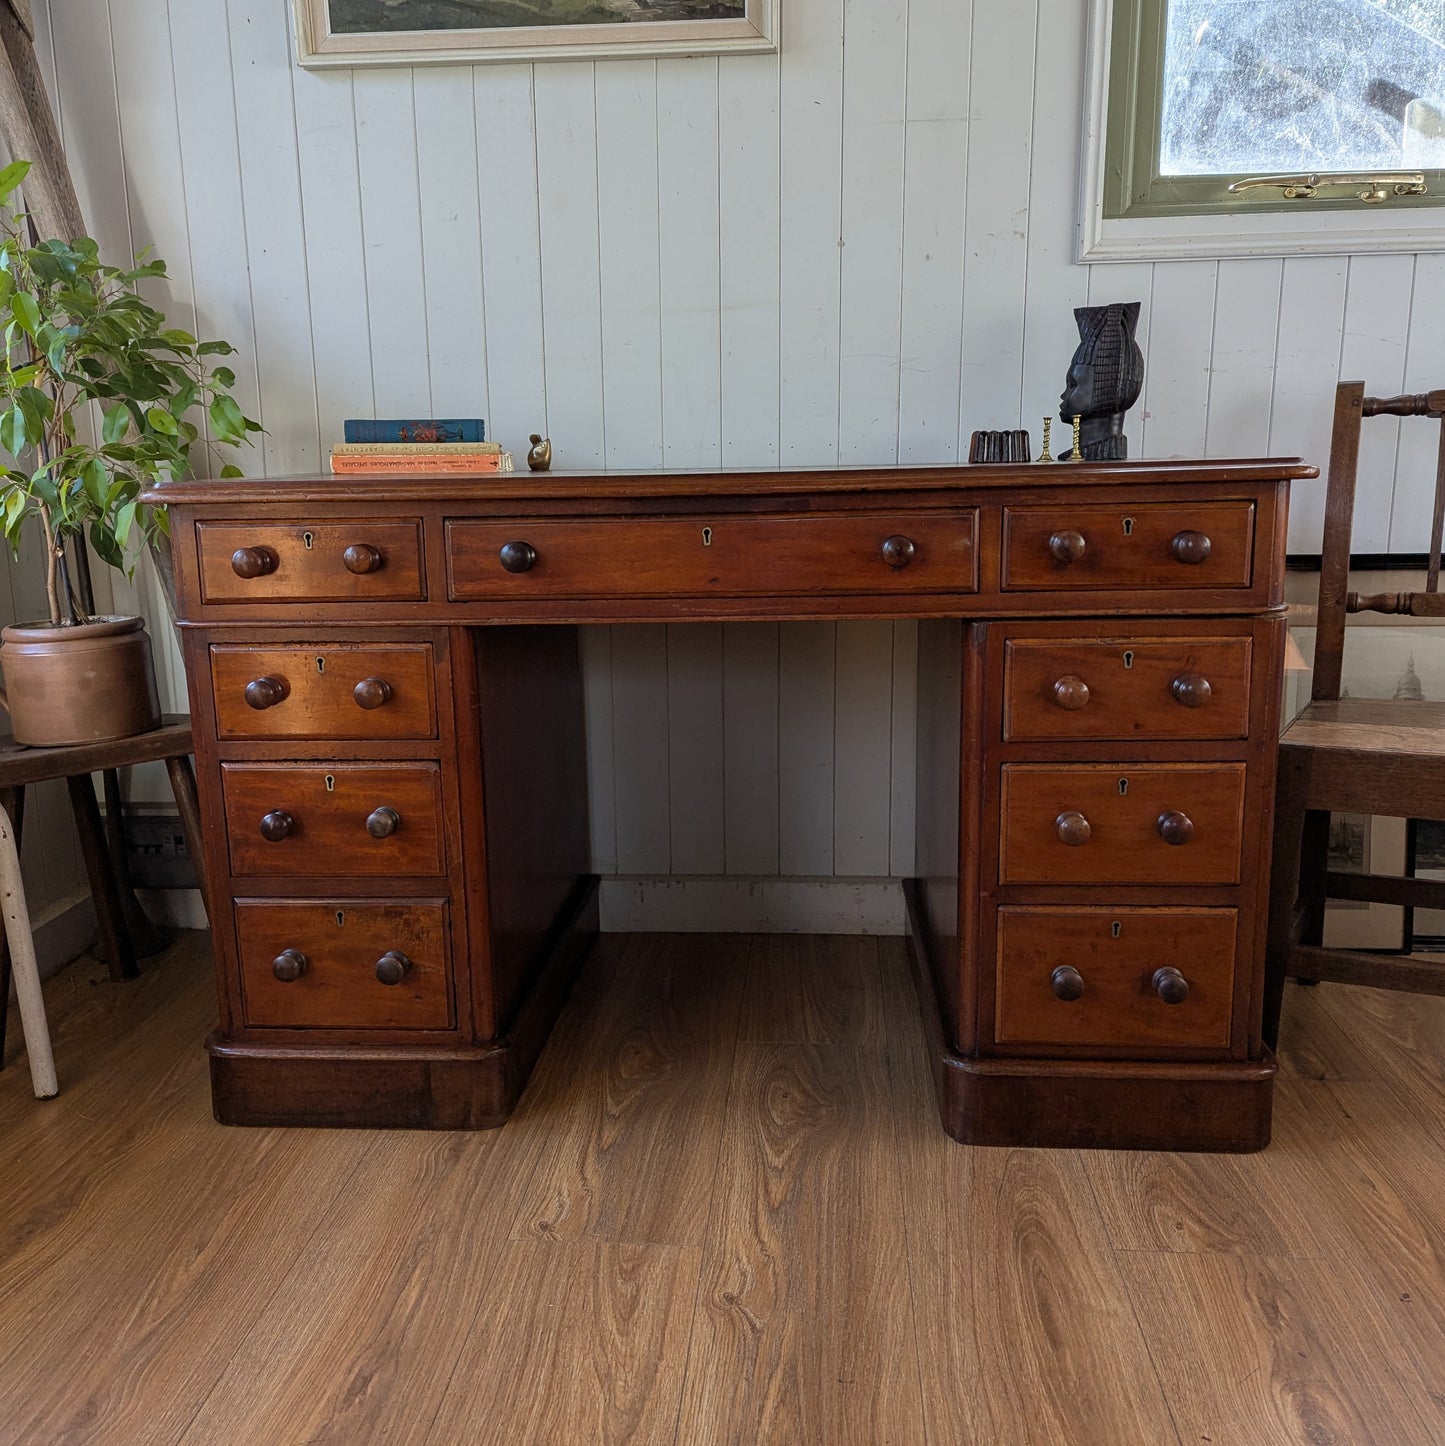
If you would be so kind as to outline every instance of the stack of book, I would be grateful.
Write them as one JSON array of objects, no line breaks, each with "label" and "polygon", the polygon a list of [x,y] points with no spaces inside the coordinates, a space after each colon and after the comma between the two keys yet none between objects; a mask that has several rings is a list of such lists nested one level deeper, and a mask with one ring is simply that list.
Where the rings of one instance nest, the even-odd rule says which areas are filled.
[{"label": "stack of book", "polygon": [[480,419],[416,419],[382,420],[354,419],[344,421],[344,441],[332,447],[329,466],[332,474],[349,475],[378,474],[447,475],[513,471],[513,457],[496,443],[486,441],[484,422]]}]

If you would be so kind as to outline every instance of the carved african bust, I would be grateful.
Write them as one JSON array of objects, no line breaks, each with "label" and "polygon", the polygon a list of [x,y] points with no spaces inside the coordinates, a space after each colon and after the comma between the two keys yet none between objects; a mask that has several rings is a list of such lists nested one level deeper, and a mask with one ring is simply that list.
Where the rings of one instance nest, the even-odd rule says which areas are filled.
[{"label": "carved african bust", "polygon": [[[1071,363],[1061,401],[1061,417],[1070,424],[1075,416],[1081,417],[1081,450],[1084,461],[1127,459],[1127,440],[1123,432],[1124,413],[1138,400],[1143,384],[1144,357],[1134,337],[1142,303],[1134,302],[1075,308],[1074,313],[1081,339]],[[1072,460],[1071,450],[1060,460]]]}]

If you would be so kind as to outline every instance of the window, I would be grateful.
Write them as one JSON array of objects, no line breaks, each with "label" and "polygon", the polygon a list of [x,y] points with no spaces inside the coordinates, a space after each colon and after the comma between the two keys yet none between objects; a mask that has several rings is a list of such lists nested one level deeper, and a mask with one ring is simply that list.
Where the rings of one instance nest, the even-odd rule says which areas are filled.
[{"label": "window", "polygon": [[[1305,250],[1438,249],[1445,239],[1445,129],[1445,4],[1440,0],[1094,0],[1081,259],[1182,255],[1275,254]],[[1315,185],[1250,184],[1231,191],[1231,184],[1270,176],[1319,177]],[[1359,178],[1331,185],[1330,176]]]}]

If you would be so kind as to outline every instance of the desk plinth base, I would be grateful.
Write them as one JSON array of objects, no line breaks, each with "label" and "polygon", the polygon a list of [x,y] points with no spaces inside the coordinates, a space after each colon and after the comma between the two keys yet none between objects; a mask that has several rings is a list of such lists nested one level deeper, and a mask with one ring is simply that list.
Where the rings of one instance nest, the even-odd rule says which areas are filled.
[{"label": "desk plinth base", "polygon": [[925,1028],[943,1129],[953,1140],[975,1145],[1251,1153],[1264,1148],[1270,1140],[1275,1059],[1269,1052],[1259,1061],[1183,1062],[1096,1061],[1069,1059],[965,1058],[950,1047],[939,1006],[915,881],[907,881],[909,955]]},{"label": "desk plinth base", "polygon": [[574,895],[553,933],[553,942],[508,1034],[502,1040],[471,1046],[380,1045],[321,1048],[208,1039],[214,1117],[227,1125],[442,1129],[498,1128],[510,1117],[598,930],[597,880],[593,876]]}]

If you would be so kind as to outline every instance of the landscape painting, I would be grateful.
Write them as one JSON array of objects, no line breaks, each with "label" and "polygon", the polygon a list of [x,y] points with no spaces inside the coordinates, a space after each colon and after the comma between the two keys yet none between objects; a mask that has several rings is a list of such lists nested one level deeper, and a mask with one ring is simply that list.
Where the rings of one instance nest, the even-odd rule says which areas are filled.
[{"label": "landscape painting", "polygon": [[775,50],[778,0],[295,0],[299,59],[307,67],[586,57],[716,53]]}]

